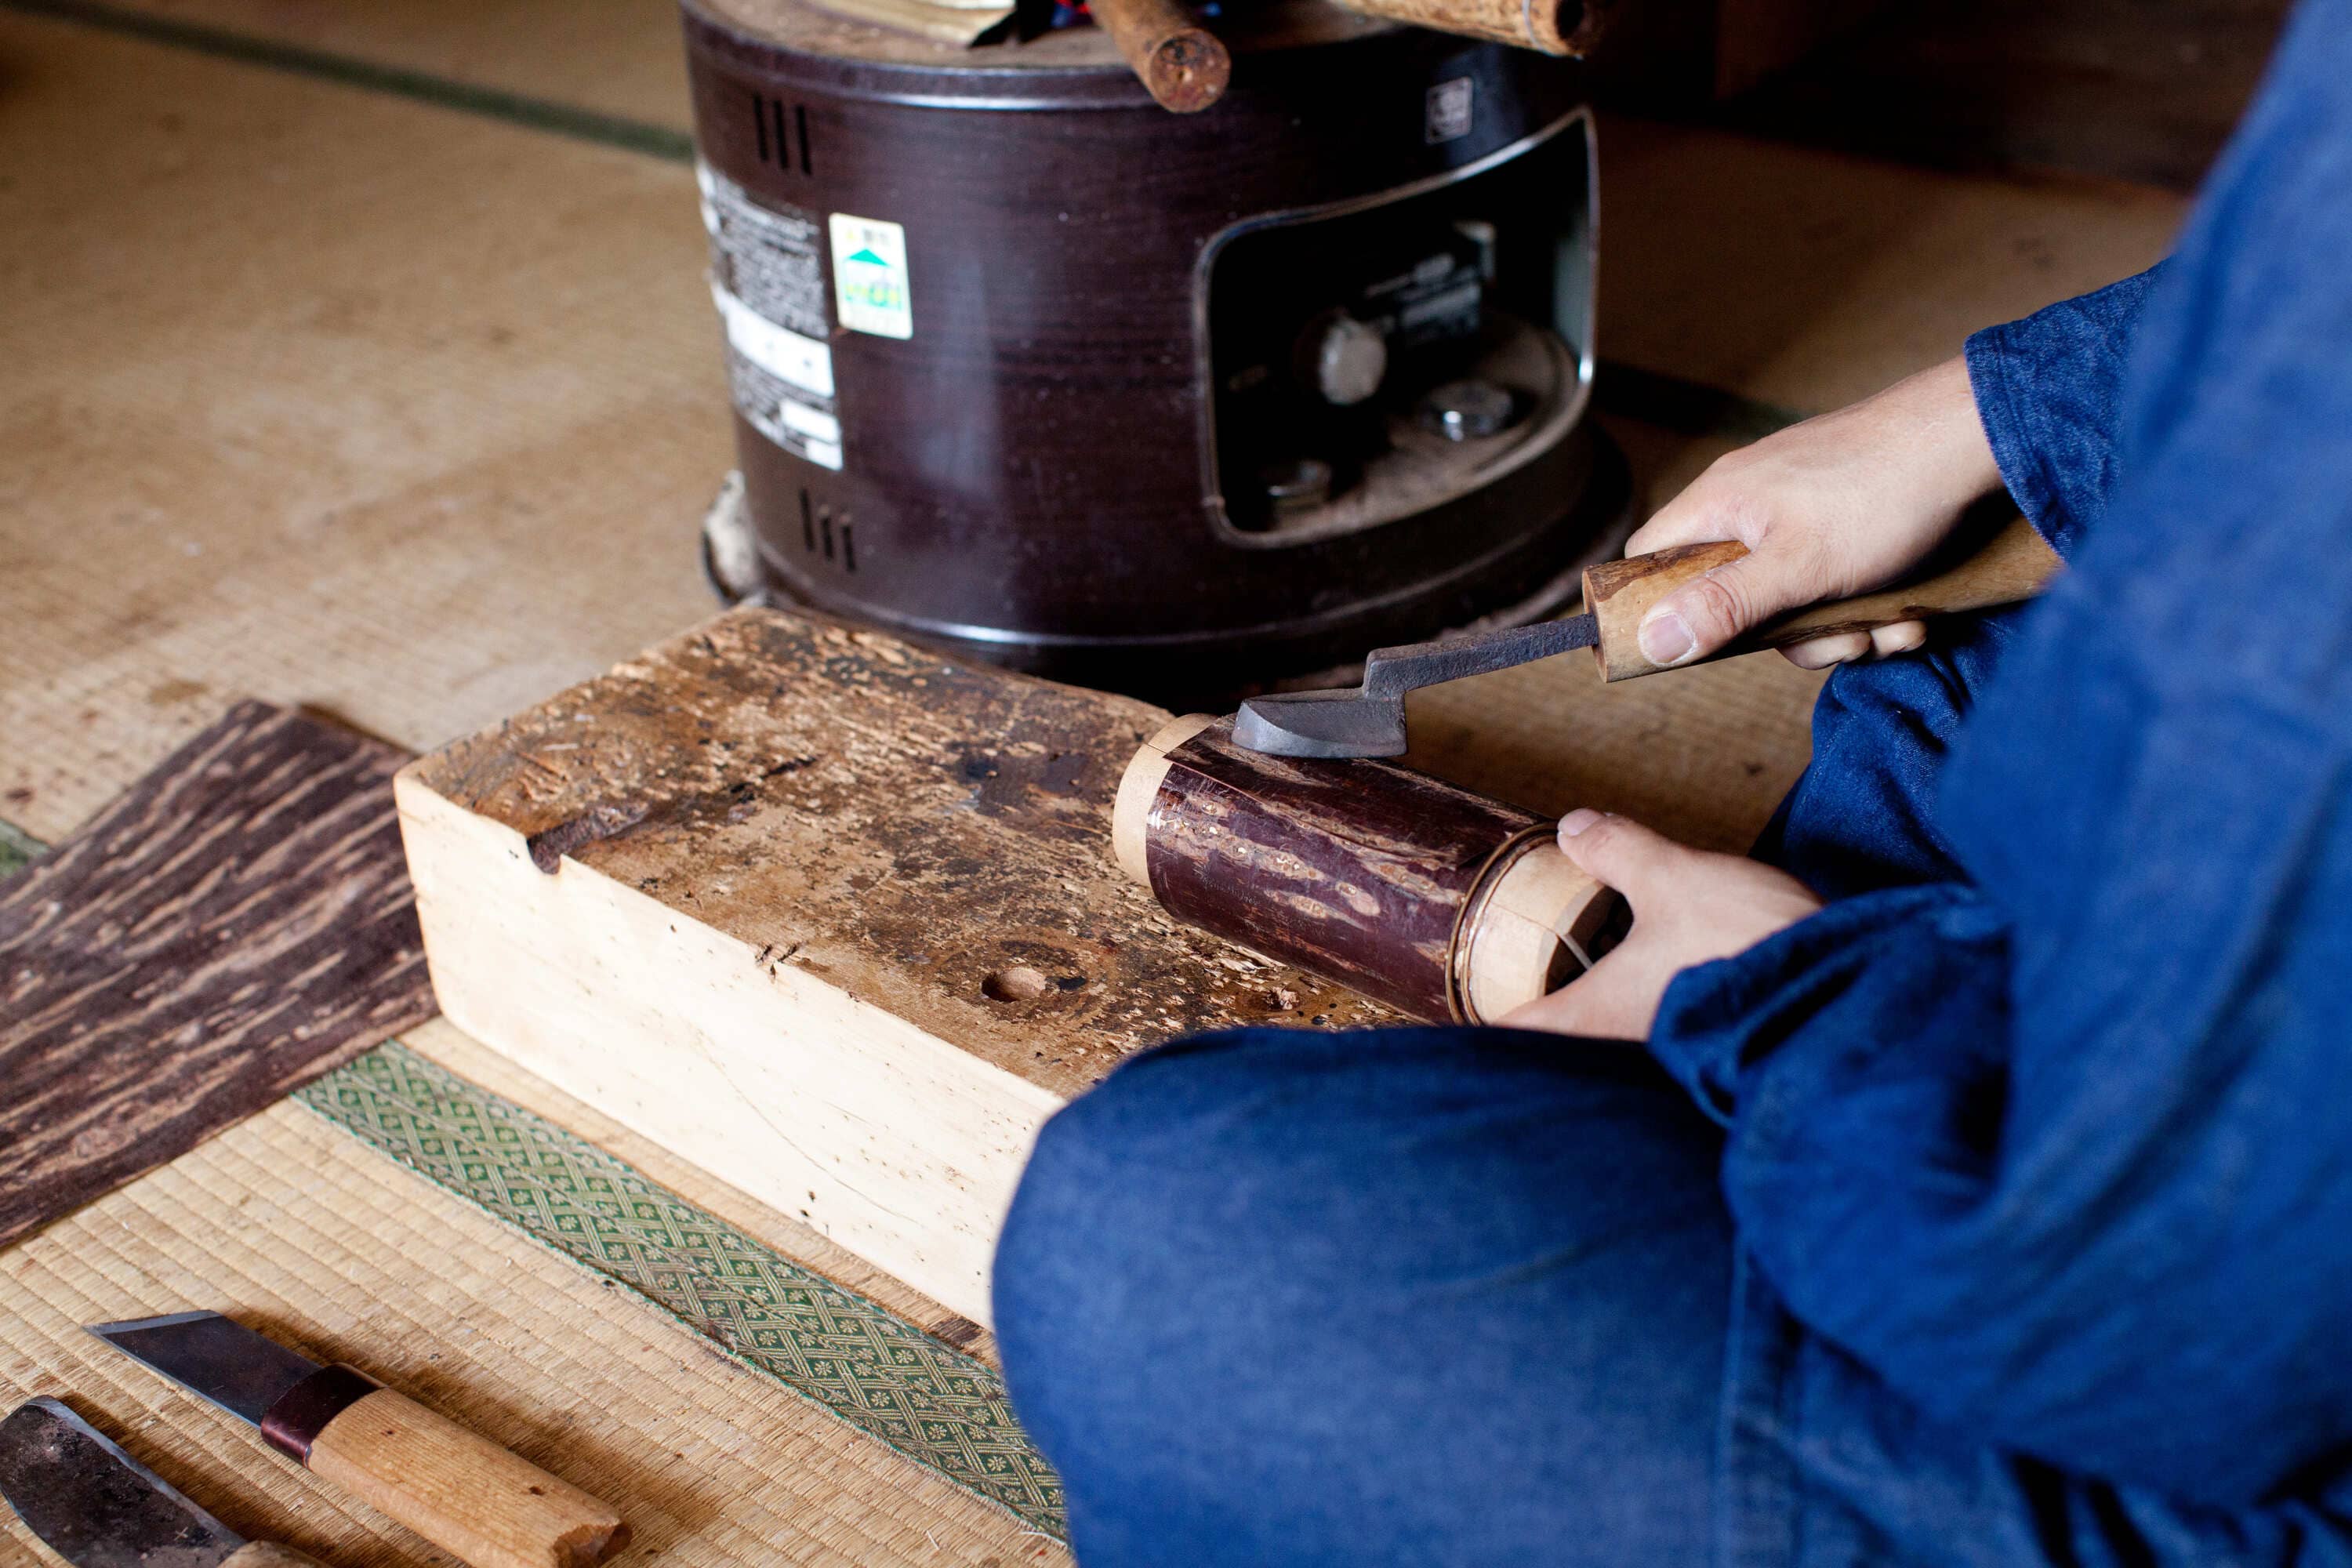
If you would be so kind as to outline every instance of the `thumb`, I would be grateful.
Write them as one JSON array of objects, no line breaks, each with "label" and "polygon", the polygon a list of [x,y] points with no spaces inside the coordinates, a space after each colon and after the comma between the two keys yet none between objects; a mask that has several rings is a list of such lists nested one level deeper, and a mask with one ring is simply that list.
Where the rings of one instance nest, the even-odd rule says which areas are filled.
[{"label": "thumb", "polygon": [[1753,552],[1714,569],[1661,598],[1641,619],[1636,637],[1642,654],[1654,665],[1670,666],[1690,662],[1711,654],[1753,626],[1784,612],[1815,602],[1822,596],[1822,574],[1791,548],[1775,546],[1769,535]]},{"label": "thumb", "polygon": [[1625,895],[1639,916],[1643,901],[1663,889],[1663,884],[1683,868],[1695,851],[1647,827],[1623,816],[1584,809],[1570,813],[1560,821],[1558,837],[1562,853],[1587,875]]}]

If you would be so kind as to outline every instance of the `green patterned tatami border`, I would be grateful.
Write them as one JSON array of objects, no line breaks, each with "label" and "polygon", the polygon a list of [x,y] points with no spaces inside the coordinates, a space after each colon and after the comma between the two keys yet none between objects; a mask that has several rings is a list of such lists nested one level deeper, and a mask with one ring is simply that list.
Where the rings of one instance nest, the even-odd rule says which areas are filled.
[{"label": "green patterned tatami border", "polygon": [[41,853],[44,847],[39,842],[4,820],[0,820],[0,877],[5,877],[28,864]]},{"label": "green patterned tatami border", "polygon": [[811,1270],[648,1179],[624,1162],[531,1112],[456,1076],[394,1039],[295,1092],[295,1099],[410,1169],[602,1275],[636,1291],[758,1371],[946,1479],[1057,1539],[1066,1534],[1059,1481],[1015,1423],[998,1375],[983,1363],[931,1337],[876,1302]]},{"label": "green patterned tatami border", "polygon": [[[872,1300],[794,1261],[646,1177],[629,1164],[530,1110],[453,1074],[393,1038],[299,1089],[291,1097],[328,1121],[499,1220],[658,1306],[746,1365],[1054,1539],[1067,1538],[1059,1481],[1017,1425],[996,1372]],[[0,820],[0,878],[26,866],[45,847]]]}]

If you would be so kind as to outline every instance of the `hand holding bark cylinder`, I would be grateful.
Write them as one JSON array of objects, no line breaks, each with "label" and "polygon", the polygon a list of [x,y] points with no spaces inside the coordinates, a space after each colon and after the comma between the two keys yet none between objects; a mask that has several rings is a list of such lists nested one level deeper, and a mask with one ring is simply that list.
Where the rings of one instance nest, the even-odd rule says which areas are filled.
[{"label": "hand holding bark cylinder", "polygon": [[1173,721],[1144,744],[1123,777],[1114,817],[1114,842],[1121,865],[1176,916],[1275,958],[1348,985],[1424,1021],[1486,1022],[1566,983],[1607,948],[1622,926],[1622,901],[1560,856],[1550,821],[1384,761],[1276,758],[1232,744],[1230,721],[1197,715]]}]

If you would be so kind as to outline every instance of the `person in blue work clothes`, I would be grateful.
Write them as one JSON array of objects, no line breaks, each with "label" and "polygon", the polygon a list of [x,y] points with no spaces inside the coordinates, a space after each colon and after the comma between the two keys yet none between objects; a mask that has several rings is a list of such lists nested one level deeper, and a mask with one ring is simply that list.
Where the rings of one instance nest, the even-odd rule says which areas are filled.
[{"label": "person in blue work clothes", "polygon": [[1927,555],[1972,499],[2003,486],[2070,563],[2043,601],[1925,636],[1914,626],[1803,652],[1843,661],[1819,700],[1813,762],[1750,859],[1693,852],[1628,821],[1578,812],[1559,825],[1564,851],[1629,898],[1637,923],[1616,953],[1504,1029],[1232,1033],[1179,1042],[1129,1064],[1046,1126],[1005,1228],[996,1274],[998,1334],[1014,1405],[1065,1480],[1076,1552],[1088,1568],[1132,1564],[2352,1564],[2352,0],[2306,0],[2171,258],[2157,270],[1970,338],[1961,358],[1723,459],[1635,536],[1633,550],[1735,536],[1753,553],[1664,602],[1642,629],[1653,658],[1695,657],[1765,615],[1885,582]]}]

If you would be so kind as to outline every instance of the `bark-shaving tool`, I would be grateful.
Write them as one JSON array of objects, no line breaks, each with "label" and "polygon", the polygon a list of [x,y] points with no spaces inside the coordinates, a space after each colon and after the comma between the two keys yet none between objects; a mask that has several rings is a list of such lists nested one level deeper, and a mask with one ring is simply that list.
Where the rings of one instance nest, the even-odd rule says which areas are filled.
[{"label": "bark-shaving tool", "polygon": [[229,1414],[254,1425],[269,1446],[323,1479],[352,1493],[474,1568],[590,1568],[626,1542],[629,1529],[608,1505],[488,1440],[343,1364],[321,1365],[216,1312],[199,1310],[90,1327],[89,1331]]},{"label": "bark-shaving tool", "polygon": [[[1636,631],[1644,614],[1666,594],[1747,554],[1744,545],[1727,542],[1681,547],[1596,565],[1583,573],[1585,615],[1446,640],[1378,649],[1368,657],[1360,687],[1261,696],[1242,704],[1232,734],[1236,744],[1267,754],[1322,758],[1392,757],[1407,751],[1405,695],[1414,689],[1503,669],[1589,646],[1594,649],[1602,679],[1612,682],[1683,667],[1654,664],[1640,651]],[[2030,524],[2019,518],[1959,563],[1901,586],[1806,609],[1758,628],[1709,657],[1720,658],[1906,621],[2006,605],[2035,596],[2058,569],[2058,558]]]}]

